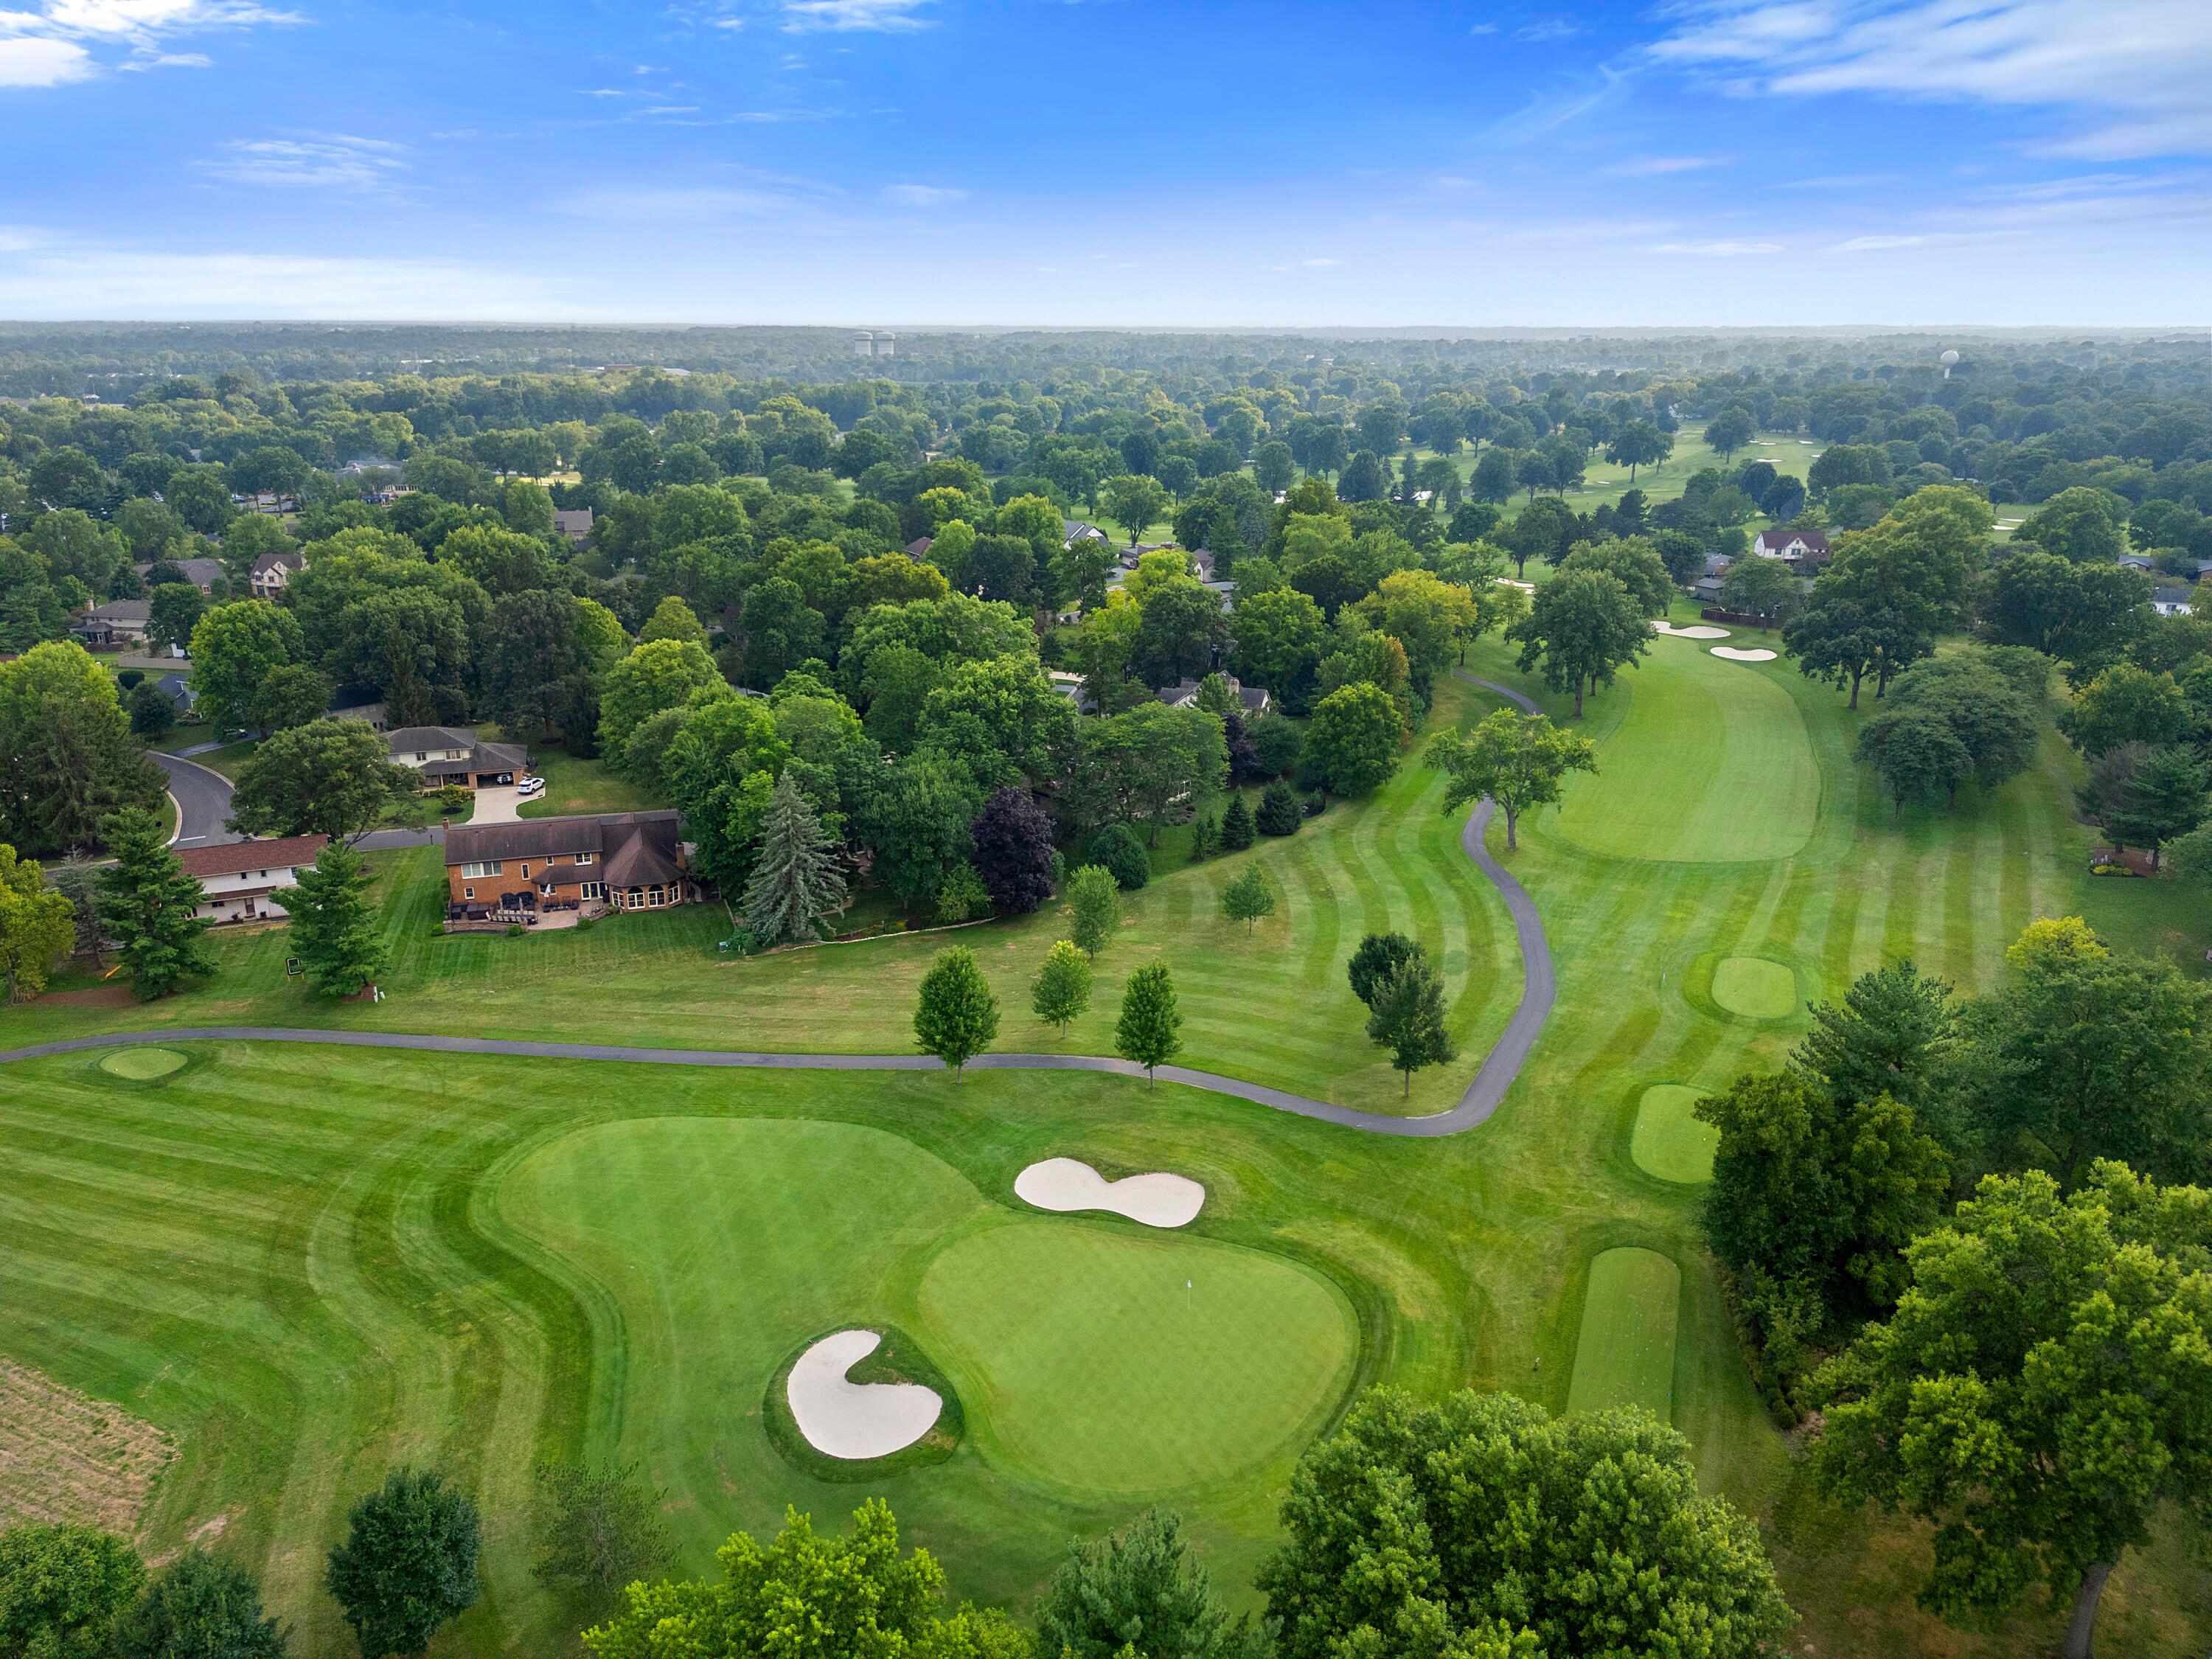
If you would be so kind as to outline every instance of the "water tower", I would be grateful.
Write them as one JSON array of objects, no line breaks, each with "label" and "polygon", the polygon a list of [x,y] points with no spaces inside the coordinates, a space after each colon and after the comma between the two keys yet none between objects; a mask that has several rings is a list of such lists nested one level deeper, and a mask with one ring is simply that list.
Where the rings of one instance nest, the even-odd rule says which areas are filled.
[{"label": "water tower", "polygon": [[896,334],[890,331],[876,331],[874,337],[874,355],[880,357],[895,356]]},{"label": "water tower", "polygon": [[854,337],[854,355],[860,356],[871,356],[875,351],[875,336],[870,331],[858,331]]},{"label": "water tower", "polygon": [[1960,360],[1960,353],[1954,349],[1948,349],[1940,355],[1939,362],[1943,367],[1943,376],[1947,380],[1950,376],[1952,368]]}]

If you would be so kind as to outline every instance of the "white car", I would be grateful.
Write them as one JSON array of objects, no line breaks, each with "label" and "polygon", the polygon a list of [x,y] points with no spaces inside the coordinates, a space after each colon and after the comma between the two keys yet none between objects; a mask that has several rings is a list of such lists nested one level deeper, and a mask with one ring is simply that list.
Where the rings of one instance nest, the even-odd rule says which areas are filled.
[{"label": "white car", "polygon": [[543,792],[545,787],[545,780],[541,776],[525,775],[517,785],[519,795],[526,797],[536,795]]}]

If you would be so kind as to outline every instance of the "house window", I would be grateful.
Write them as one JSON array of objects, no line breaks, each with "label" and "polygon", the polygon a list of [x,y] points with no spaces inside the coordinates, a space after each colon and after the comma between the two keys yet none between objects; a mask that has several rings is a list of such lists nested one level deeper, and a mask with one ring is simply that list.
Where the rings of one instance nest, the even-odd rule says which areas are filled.
[{"label": "house window", "polygon": [[580,897],[587,900],[604,900],[605,896],[605,884],[595,881],[586,881],[580,884]]},{"label": "house window", "polygon": [[579,852],[574,856],[574,862],[580,866],[590,865],[595,861],[595,854],[590,852]]},{"label": "house window", "polygon": [[474,896],[473,886],[464,888],[463,898],[466,900],[472,900]]},{"label": "house window", "polygon": [[482,878],[496,877],[503,873],[503,860],[490,860],[479,862],[464,863],[463,872],[465,878]]},{"label": "house window", "polygon": [[427,751],[416,751],[415,757],[418,763],[426,762],[428,757]]},{"label": "house window", "polygon": [[531,873],[529,863],[526,861],[520,865],[520,873],[522,878],[527,878]]}]

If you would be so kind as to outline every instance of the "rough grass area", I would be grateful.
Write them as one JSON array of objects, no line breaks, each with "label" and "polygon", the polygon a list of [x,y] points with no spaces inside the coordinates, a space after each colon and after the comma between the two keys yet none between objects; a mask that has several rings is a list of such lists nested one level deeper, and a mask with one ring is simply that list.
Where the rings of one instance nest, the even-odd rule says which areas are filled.
[{"label": "rough grass area", "polygon": [[1638,1166],[1658,1179],[1682,1184],[1698,1184],[1711,1180],[1719,1132],[1693,1116],[1695,1106],[1705,1092],[1678,1085],[1660,1083],[1645,1090],[1639,1103],[1632,1139],[1632,1155]]},{"label": "rough grass area", "polygon": [[1673,1420],[1676,1336],[1682,1276],[1674,1261],[1650,1249],[1622,1246],[1601,1252],[1590,1263],[1567,1407],[1571,1413],[1639,1406],[1664,1420]]},{"label": "rough grass area", "polygon": [[602,760],[572,757],[558,745],[531,745],[536,773],[547,780],[544,793],[518,805],[518,815],[526,818],[648,810],[668,805],[652,799],[629,781],[611,772]]},{"label": "rough grass area", "polygon": [[89,1525],[127,1535],[136,1534],[151,1486],[175,1453],[163,1431],[112,1404],[88,1397],[34,1370],[0,1357],[0,1529],[20,1523]]}]

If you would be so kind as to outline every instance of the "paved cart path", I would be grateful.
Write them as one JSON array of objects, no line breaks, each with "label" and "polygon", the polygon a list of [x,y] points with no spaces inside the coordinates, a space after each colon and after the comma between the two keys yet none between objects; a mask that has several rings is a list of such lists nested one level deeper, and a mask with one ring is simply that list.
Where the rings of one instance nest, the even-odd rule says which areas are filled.
[{"label": "paved cart path", "polygon": [[[1526,890],[1489,856],[1483,839],[1495,805],[1486,798],[1476,805],[1462,832],[1462,848],[1502,895],[1515,921],[1523,966],[1522,1000],[1457,1105],[1442,1113],[1413,1118],[1361,1111],[1216,1073],[1169,1064],[1158,1068],[1158,1078],[1364,1132],[1407,1138],[1437,1138],[1469,1129],[1490,1118],[1515,1080],[1548,1017],[1557,994],[1553,964],[1540,917]],[[0,1052],[0,1064],[56,1054],[136,1044],[206,1041],[280,1042],[386,1049],[714,1067],[839,1071],[941,1070],[941,1062],[931,1056],[744,1052],[370,1031],[251,1026],[204,1026],[112,1033],[52,1042]],[[1143,1068],[1115,1057],[994,1052],[969,1062],[978,1070],[1066,1070],[1143,1077]],[[1517,691],[1462,673],[1459,678],[1535,713],[1534,703]]]}]

